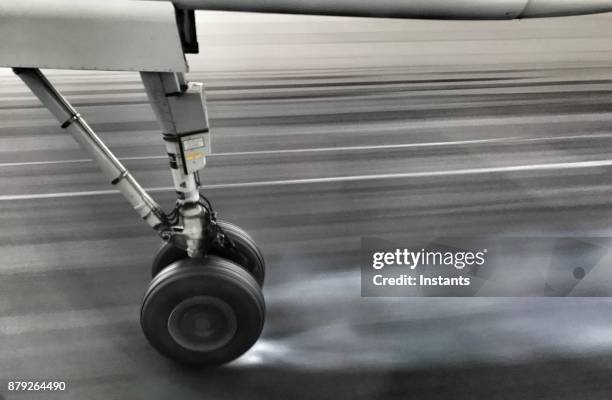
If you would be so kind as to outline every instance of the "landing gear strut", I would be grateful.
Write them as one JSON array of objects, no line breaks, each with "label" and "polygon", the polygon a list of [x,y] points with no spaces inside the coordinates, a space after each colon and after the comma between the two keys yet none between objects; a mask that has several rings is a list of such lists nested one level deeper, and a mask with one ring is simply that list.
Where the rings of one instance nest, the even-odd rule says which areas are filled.
[{"label": "landing gear strut", "polygon": [[165,242],[155,257],[152,270],[153,278],[146,292],[141,309],[141,326],[147,339],[161,354],[183,363],[199,366],[213,366],[230,362],[248,350],[258,339],[264,324],[265,306],[262,290],[265,274],[265,264],[261,252],[251,237],[237,226],[217,219],[210,203],[199,191],[199,170],[204,168],[210,148],[207,116],[202,84],[186,82],[182,74],[142,72],[141,76],[149,99],[162,130],[177,197],[176,208],[168,214],[151,198],[64,97],[60,94],[38,69],[15,67],[14,71],[91,157],[95,160],[111,182]]}]

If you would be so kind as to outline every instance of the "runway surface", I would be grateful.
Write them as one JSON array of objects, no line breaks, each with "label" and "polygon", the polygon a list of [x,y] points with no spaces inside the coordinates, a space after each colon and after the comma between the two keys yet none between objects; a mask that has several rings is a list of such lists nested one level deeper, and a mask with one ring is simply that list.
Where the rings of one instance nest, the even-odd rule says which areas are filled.
[{"label": "runway surface", "polygon": [[[191,80],[206,82],[214,151],[202,176],[205,191],[223,217],[247,229],[265,252],[268,268],[265,294],[269,310],[262,340],[242,358],[220,370],[187,371],[158,356],[141,334],[137,315],[159,242],[75,144],[8,70],[0,73],[0,373],[4,398],[111,399],[393,399],[609,399],[612,394],[612,302],[608,299],[458,299],[360,298],[359,251],[361,236],[406,240],[423,237],[503,234],[609,236],[612,217],[612,16],[517,22],[425,22],[208,13],[199,15],[201,56],[190,56]],[[136,73],[52,72],[48,74],[141,182],[168,209],[174,201],[163,143]],[[61,394],[6,393],[7,380],[66,380],[69,390]],[[607,254],[592,279],[610,280]]]}]

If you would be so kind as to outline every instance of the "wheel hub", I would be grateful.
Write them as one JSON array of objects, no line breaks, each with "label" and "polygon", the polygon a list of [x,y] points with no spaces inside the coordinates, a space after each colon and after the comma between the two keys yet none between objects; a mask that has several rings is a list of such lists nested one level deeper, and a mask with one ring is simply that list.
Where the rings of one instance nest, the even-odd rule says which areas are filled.
[{"label": "wheel hub", "polygon": [[227,303],[217,298],[208,296],[198,296],[184,300],[175,307],[168,318],[168,330],[173,339],[183,347],[196,351],[209,351],[217,349],[227,344],[233,337],[237,329],[237,321],[235,313]]}]

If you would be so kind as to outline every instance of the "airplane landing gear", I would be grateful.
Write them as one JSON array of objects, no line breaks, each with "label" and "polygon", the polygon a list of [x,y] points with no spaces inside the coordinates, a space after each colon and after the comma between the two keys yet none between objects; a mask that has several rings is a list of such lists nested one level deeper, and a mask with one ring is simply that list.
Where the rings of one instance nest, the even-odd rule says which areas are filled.
[{"label": "airplane landing gear", "polygon": [[146,293],[141,310],[141,325],[145,335],[154,348],[168,357],[183,363],[200,367],[220,365],[231,361],[243,354],[257,341],[263,328],[265,313],[265,305],[261,288],[248,271],[231,261],[214,256],[207,256],[203,258],[183,259],[175,262],[163,270],[152,280]]},{"label": "airplane landing gear", "polygon": [[111,183],[129,202],[140,216],[167,244],[160,249],[153,264],[153,278],[146,291],[141,310],[141,326],[146,337],[156,350],[174,360],[195,366],[215,366],[231,361],[243,354],[258,340],[264,325],[265,305],[261,287],[265,276],[265,264],[262,254],[251,237],[237,226],[217,219],[211,204],[200,192],[199,171],[206,166],[206,156],[210,151],[210,140],[203,88],[201,84],[186,82],[183,74],[169,73],[141,72],[143,83],[154,112],[162,129],[177,199],[175,209],[167,214],[146,192],[66,99],[61,95],[38,69],[26,68],[14,68],[15,72],[81,146],[99,165]]},{"label": "airplane landing gear", "polygon": [[[265,262],[262,254],[255,242],[247,233],[238,226],[222,220],[215,221],[221,231],[221,235],[213,243],[207,254],[218,256],[230,260],[246,269],[255,279],[260,286],[263,286],[265,275]],[[176,261],[188,258],[187,252],[181,249],[169,241],[163,245],[158,251],[152,266],[152,277],[154,277],[163,269]]]},{"label": "airplane landing gear", "polygon": [[169,241],[159,249],[152,266],[152,280],[145,294],[141,310],[141,325],[145,335],[154,348],[171,359],[190,365],[204,367],[219,365],[231,361],[241,355],[257,341],[264,323],[265,307],[262,291],[265,275],[265,264],[263,256],[253,239],[242,229],[228,222],[219,220],[214,222],[217,232],[210,240],[205,256],[190,258],[187,251]]}]

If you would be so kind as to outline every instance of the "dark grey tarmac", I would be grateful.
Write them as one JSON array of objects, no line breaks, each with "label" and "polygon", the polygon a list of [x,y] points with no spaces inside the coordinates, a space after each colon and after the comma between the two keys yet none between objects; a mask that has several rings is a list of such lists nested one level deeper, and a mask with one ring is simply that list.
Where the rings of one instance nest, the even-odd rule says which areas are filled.
[{"label": "dark grey tarmac", "polygon": [[[222,216],[248,230],[264,251],[268,264],[265,293],[269,310],[262,339],[244,357],[221,369],[189,371],[162,358],[149,346],[139,328],[139,308],[159,241],[105,181],[95,166],[9,71],[0,71],[0,398],[12,399],[486,399],[610,399],[612,395],[612,301],[606,298],[458,299],[360,298],[359,249],[363,235],[402,240],[441,236],[514,235],[610,236],[612,223],[612,20],[610,15],[542,21],[486,22],[397,21],[208,13],[200,15],[201,56],[190,56],[190,79],[206,82],[215,151],[202,174],[204,190]],[[48,74],[144,185],[167,209],[174,202],[163,144],[137,74],[53,71]],[[66,380],[66,393],[7,393],[7,380]],[[607,253],[588,280],[612,281],[612,254]]]}]

